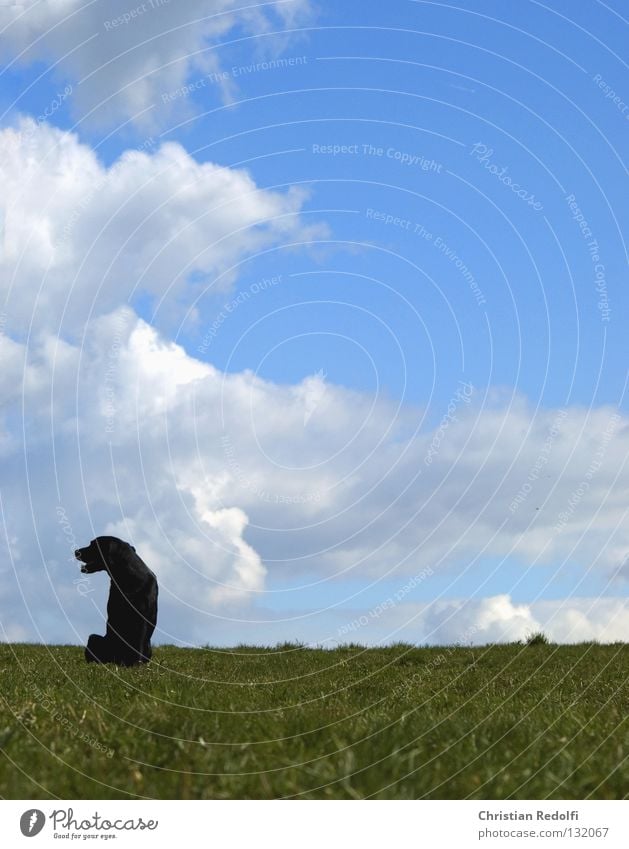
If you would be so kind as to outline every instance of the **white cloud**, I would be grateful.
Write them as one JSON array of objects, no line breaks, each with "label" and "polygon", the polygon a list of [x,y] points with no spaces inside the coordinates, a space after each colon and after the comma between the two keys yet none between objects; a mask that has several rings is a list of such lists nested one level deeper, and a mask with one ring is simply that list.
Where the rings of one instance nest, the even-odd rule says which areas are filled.
[{"label": "white cloud", "polygon": [[490,643],[523,641],[532,634],[542,632],[553,643],[575,643],[595,640],[608,643],[626,641],[629,625],[629,599],[608,597],[592,598],[577,597],[517,604],[508,593],[494,596],[466,599],[455,599],[423,604],[402,604],[379,615],[371,615],[356,611],[337,615],[342,624],[332,636],[331,644],[351,641],[366,644],[384,644],[396,641],[406,641],[421,644],[446,645],[482,645]]},{"label": "white cloud", "polygon": [[[278,51],[287,41],[281,30],[299,25],[309,18],[312,10],[309,0],[293,0],[249,6],[232,0],[145,0],[97,0],[87,3],[82,0],[23,0],[19,7],[3,9],[3,31],[0,35],[0,56],[5,60],[31,64],[36,61],[50,62],[61,82],[70,81],[74,86],[73,98],[76,112],[92,121],[107,123],[131,119],[149,124],[164,120],[173,105],[162,103],[161,95],[181,87],[192,74],[218,70],[221,64],[216,48],[222,41],[242,35],[252,36],[248,49],[254,55],[267,45],[267,50]],[[280,36],[254,37],[279,30]],[[179,100],[174,108],[182,108]]]},{"label": "white cloud", "polygon": [[[58,339],[50,334],[26,351],[14,342],[5,389],[10,400],[3,477],[16,482],[3,510],[16,554],[16,576],[39,628],[57,639],[71,627],[80,632],[95,613],[70,583],[75,574],[66,554],[73,547],[54,510],[57,500],[67,515],[78,545],[107,530],[132,540],[161,577],[163,639],[214,643],[235,630],[231,619],[263,620],[272,578],[294,588],[296,601],[320,640],[337,637],[339,624],[351,617],[340,573],[364,582],[390,574],[401,581],[425,568],[456,574],[484,557],[516,557],[525,569],[545,562],[568,574],[573,564],[593,570],[612,591],[624,592],[626,584],[616,576],[629,549],[626,506],[629,423],[611,408],[531,411],[523,399],[495,396],[460,403],[450,424],[412,431],[422,413],[330,384],[319,374],[293,386],[273,384],[250,373],[227,374],[194,359],[125,308],[92,321],[82,350],[63,342],[56,362]],[[557,639],[617,638],[626,619],[624,599],[602,599],[590,610],[584,601],[514,603],[504,594],[466,602],[443,598],[431,606],[396,607],[397,638],[450,642],[473,627],[476,641],[520,638],[524,632],[541,628]],[[341,609],[310,610],[308,590],[298,590],[305,578],[327,583],[329,599]],[[22,402],[27,429],[23,438],[20,417],[11,417]],[[34,628],[26,612],[12,621],[21,627]],[[18,406],[14,399],[23,373],[28,377]],[[51,610],[47,593],[60,597],[60,611]],[[317,386],[317,408],[312,412],[312,385]],[[19,609],[19,594],[14,586],[11,595]],[[276,632],[278,613],[269,614]],[[243,634],[256,631],[242,624]]]},{"label": "white cloud", "polygon": [[187,306],[200,286],[211,283],[215,290],[226,289],[236,277],[231,267],[267,245],[309,240],[323,230],[302,224],[299,214],[306,195],[300,190],[276,192],[259,189],[248,172],[195,161],[178,143],[167,143],[151,152],[126,151],[110,168],[105,167],[89,147],[79,142],[77,136],[25,118],[15,127],[0,131],[0,196],[4,208],[5,228],[0,263],[0,294],[7,297],[8,328],[59,328],[62,335],[75,335],[89,317],[111,311],[139,292],[150,293],[171,311],[185,295]]},{"label": "white cloud", "polygon": [[[566,572],[576,563],[623,592],[629,539],[627,513],[629,421],[612,408],[532,411],[524,398],[493,392],[483,399],[469,387],[453,387],[452,413],[428,427],[425,411],[333,385],[321,371],[294,385],[279,385],[248,372],[230,375],[194,358],[144,322],[125,304],[135,284],[167,303],[171,315],[179,301],[188,304],[196,286],[189,278],[223,276],[222,286],[233,282],[231,267],[262,246],[309,238],[314,233],[300,222],[301,195],[260,190],[247,173],[195,162],[179,144],[168,144],[152,152],[128,151],[109,169],[73,135],[25,120],[18,128],[0,131],[0,189],[6,208],[5,240],[0,261],[0,289],[8,298],[0,339],[0,456],[3,480],[12,482],[9,500],[3,494],[2,514],[10,550],[1,555],[11,615],[4,628],[50,639],[81,639],[104,601],[105,587],[77,585],[71,549],[106,531],[132,539],[159,573],[163,591],[162,638],[187,642],[220,641],[233,617],[253,620],[269,615],[275,629],[280,627],[264,596],[275,578],[294,590],[303,610],[310,606],[304,582],[330,582],[329,597],[343,608],[343,576],[361,581],[412,576],[428,566],[435,571],[474,569],[475,558],[516,558],[526,568],[548,563]],[[436,642],[472,626],[489,639],[510,639],[551,620],[550,608],[513,603],[505,594],[467,604],[446,599],[419,611],[420,634],[434,633]],[[603,621],[580,603],[567,602],[550,625],[556,634],[604,634]],[[338,632],[336,612],[305,613],[321,641]]]}]

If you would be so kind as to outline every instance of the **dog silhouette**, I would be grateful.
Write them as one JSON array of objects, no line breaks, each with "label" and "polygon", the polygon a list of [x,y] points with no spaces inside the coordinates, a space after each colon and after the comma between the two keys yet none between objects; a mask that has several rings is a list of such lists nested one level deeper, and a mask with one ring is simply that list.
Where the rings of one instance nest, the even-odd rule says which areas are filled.
[{"label": "dog silhouette", "polygon": [[93,540],[88,547],[75,550],[75,557],[84,564],[80,571],[88,575],[102,570],[107,572],[111,580],[107,611],[106,636],[91,634],[85,651],[86,662],[113,663],[123,666],[132,666],[149,661],[152,655],[151,640],[157,621],[158,586],[156,577],[137,554],[133,546],[115,537],[101,536]]}]

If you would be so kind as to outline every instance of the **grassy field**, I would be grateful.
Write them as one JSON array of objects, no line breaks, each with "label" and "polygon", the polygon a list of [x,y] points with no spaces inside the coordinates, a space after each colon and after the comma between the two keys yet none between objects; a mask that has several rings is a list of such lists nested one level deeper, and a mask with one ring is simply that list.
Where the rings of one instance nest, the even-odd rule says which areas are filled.
[{"label": "grassy field", "polygon": [[629,645],[532,646],[515,644],[477,648],[350,647],[327,651],[288,645],[271,649],[244,647],[233,650],[158,648],[148,669],[86,666],[78,647],[0,645],[1,694],[0,707],[0,795],[5,798],[413,798],[626,798],[629,794],[629,683]]}]

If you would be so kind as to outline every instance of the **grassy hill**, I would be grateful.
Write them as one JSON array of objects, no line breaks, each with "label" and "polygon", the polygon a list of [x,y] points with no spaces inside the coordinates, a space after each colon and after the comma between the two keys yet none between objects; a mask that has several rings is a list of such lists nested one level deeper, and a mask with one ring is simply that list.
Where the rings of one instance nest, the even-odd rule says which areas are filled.
[{"label": "grassy hill", "polygon": [[241,647],[232,650],[159,647],[149,668],[126,669],[85,665],[80,648],[0,644],[0,795],[5,798],[365,798],[623,798],[629,794],[629,646],[588,644],[565,646],[512,644],[479,648],[415,648],[404,645],[381,649],[350,647],[327,651],[288,645],[271,649]]}]

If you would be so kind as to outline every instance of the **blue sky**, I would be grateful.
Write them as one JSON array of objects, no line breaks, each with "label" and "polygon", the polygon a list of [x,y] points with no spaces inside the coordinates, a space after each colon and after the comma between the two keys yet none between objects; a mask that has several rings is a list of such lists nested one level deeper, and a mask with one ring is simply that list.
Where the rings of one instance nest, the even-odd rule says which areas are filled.
[{"label": "blue sky", "polygon": [[[220,16],[192,26],[199,9],[76,2],[69,21],[55,1],[1,12],[0,133],[30,116],[36,151],[19,150],[24,169],[35,155],[49,186],[36,170],[30,204],[52,202],[46,223],[31,224],[39,239],[73,219],[65,258],[31,270],[12,248],[5,251],[5,337],[23,393],[7,400],[3,493],[11,489],[6,530],[8,574],[34,545],[52,586],[62,579],[63,535],[46,511],[25,521],[15,492],[33,493],[18,453],[36,457],[43,476],[52,455],[106,469],[131,468],[137,446],[166,464],[150,487],[145,477],[134,505],[107,500],[82,466],[82,501],[60,494],[80,543],[107,527],[134,534],[157,559],[172,560],[176,537],[200,542],[163,576],[172,591],[166,640],[200,641],[204,625],[189,629],[179,609],[178,576],[191,569],[203,585],[241,574],[239,556],[256,565],[239,601],[208,595],[209,641],[236,642],[241,626],[253,641],[295,636],[321,642],[335,639],[347,616],[373,609],[423,568],[435,570],[360,633],[363,640],[384,641],[395,625],[417,641],[453,639],[464,629],[434,607],[435,600],[491,622],[477,638],[507,639],[540,624],[562,639],[617,637],[628,617],[623,566],[629,531],[623,507],[627,447],[626,268],[627,23],[620,3],[431,2],[266,4],[252,17],[227,0],[211,5]],[[136,395],[117,389],[116,413],[139,422],[136,438],[110,457],[107,438],[81,415],[104,401],[95,370],[110,349],[112,315],[126,305],[137,325],[121,342],[130,368],[143,364]],[[182,348],[159,379],[174,381],[155,415],[166,423],[170,456],[143,430],[154,395],[155,345],[174,343]],[[12,634],[73,639],[84,628],[85,609],[73,595],[61,603],[68,629],[36,628],[37,616],[15,615]],[[175,165],[164,183],[150,171],[174,142],[181,148],[181,206]],[[99,221],[99,199],[89,196],[87,150],[108,177]],[[197,459],[182,476],[175,456],[188,450],[189,435],[176,429],[192,415]],[[3,184],[8,222],[22,198],[7,166]],[[216,574],[200,554],[203,540],[222,549]],[[137,236],[130,231],[123,198],[143,209]],[[4,238],[30,227],[24,199]],[[67,353],[67,364],[45,366],[52,340]],[[616,630],[603,630],[611,615],[600,598],[619,604]],[[507,509],[538,464],[522,506]],[[220,410],[207,401],[211,381],[222,385]],[[281,404],[302,403],[295,428]],[[551,433],[558,411],[567,412],[560,438]],[[309,626],[275,623],[291,611]],[[235,185],[214,205],[214,184]],[[173,232],[173,250],[162,254],[163,234]],[[573,495],[595,462],[585,494]],[[569,504],[569,532],[556,527]],[[62,485],[69,494],[77,483],[69,470]],[[154,175],[145,198],[142,173]],[[471,400],[460,398],[460,386],[472,387]],[[53,395],[30,395],[49,383]],[[228,436],[232,454],[216,447]]]}]

